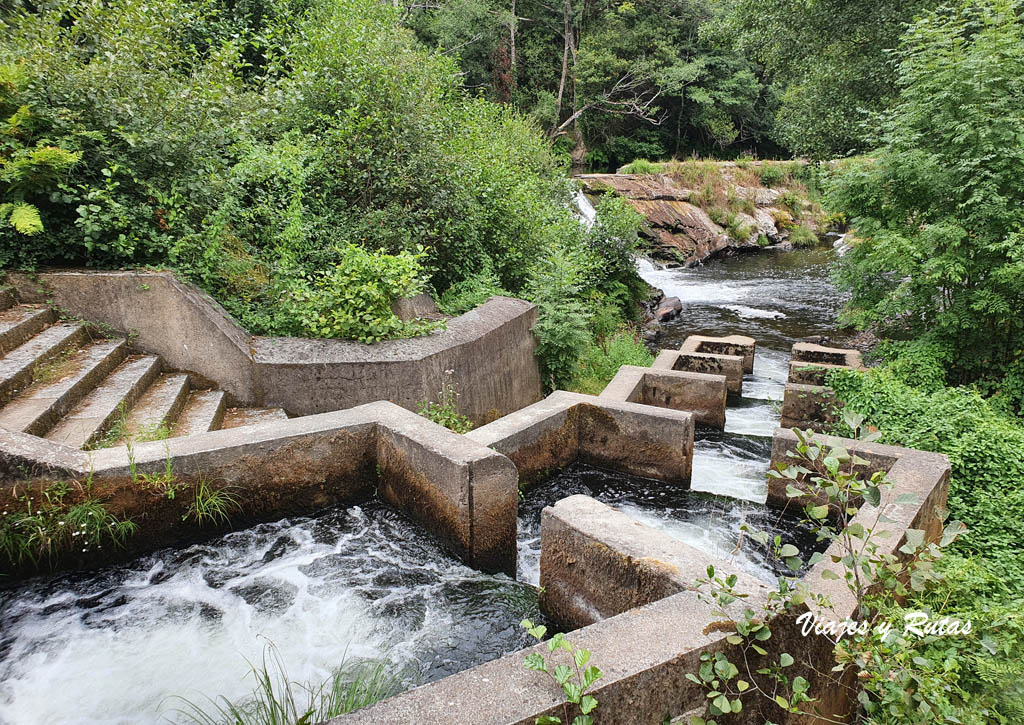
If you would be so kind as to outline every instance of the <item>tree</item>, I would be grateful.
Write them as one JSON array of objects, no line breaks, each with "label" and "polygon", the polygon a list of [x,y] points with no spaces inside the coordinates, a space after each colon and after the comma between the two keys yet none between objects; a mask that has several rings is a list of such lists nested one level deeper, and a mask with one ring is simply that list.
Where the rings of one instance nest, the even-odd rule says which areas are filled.
[{"label": "tree", "polygon": [[830,192],[831,204],[848,212],[860,241],[845,259],[839,279],[853,292],[847,316],[860,323],[899,329],[945,349],[953,383],[1000,375],[1024,360],[1024,173],[1024,30],[1020,3],[1007,0],[978,0],[931,12],[911,26],[897,54],[898,101],[883,122],[883,145],[873,156],[839,172]]}]

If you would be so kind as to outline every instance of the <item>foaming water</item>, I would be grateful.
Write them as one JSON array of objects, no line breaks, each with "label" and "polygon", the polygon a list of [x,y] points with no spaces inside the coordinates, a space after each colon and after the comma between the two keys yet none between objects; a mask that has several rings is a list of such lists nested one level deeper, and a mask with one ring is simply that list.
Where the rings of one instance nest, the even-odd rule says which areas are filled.
[{"label": "foaming water", "polygon": [[740,529],[744,524],[782,537],[784,543],[793,543],[804,552],[815,548],[815,536],[800,520],[800,516],[758,503],[680,489],[662,482],[603,470],[577,463],[568,467],[556,476],[531,490],[520,505],[519,523],[520,561],[519,577],[532,583],[539,583],[539,537],[541,512],[544,506],[568,496],[580,494],[591,496],[710,555],[736,564],[745,571],[772,584],[778,575],[785,572],[784,566]]},{"label": "foaming water", "polygon": [[535,589],[505,577],[481,574],[446,555],[423,530],[376,502],[362,506],[266,524],[181,550],[165,550],[124,565],[90,573],[38,580],[0,595],[0,722],[12,725],[44,723],[152,723],[164,715],[173,720],[174,695],[201,702],[207,696],[246,697],[254,687],[246,660],[258,664],[268,641],[276,647],[292,681],[320,683],[348,658],[385,658],[396,668],[412,673],[410,683],[436,679],[523,647],[528,643],[517,626],[522,617],[537,617]]}]

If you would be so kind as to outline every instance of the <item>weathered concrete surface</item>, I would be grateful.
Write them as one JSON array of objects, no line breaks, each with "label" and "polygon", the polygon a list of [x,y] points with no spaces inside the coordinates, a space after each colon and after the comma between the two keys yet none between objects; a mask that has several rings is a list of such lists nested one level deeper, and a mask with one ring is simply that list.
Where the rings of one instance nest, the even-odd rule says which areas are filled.
[{"label": "weathered concrete surface", "polygon": [[[0,469],[6,476],[0,487],[0,504],[13,503],[13,487],[40,487],[57,478],[92,479],[92,493],[103,500],[112,515],[133,519],[144,534],[131,538],[124,551],[94,551],[59,562],[62,566],[92,566],[162,547],[203,538],[224,527],[196,521],[187,514],[199,483],[228,491],[238,504],[230,514],[233,526],[290,515],[312,513],[325,507],[367,498],[379,484],[383,496],[440,537],[453,553],[474,566],[491,571],[514,571],[517,497],[515,468],[502,456],[389,402],[377,402],[342,411],[204,433],[192,436],[99,450],[89,454],[27,435],[0,430]],[[169,460],[172,466],[171,480],[160,480]],[[42,478],[26,482],[24,472]]]},{"label": "weathered concrete surface", "polygon": [[540,605],[545,614],[565,629],[576,629],[691,588],[696,581],[705,577],[708,565],[714,565],[717,575],[737,574],[737,587],[759,599],[767,597],[768,590],[761,582],[728,563],[709,556],[674,538],[587,496],[578,495],[562,499],[542,512],[541,589]]},{"label": "weathered concrete surface", "polygon": [[30,276],[13,273],[7,276],[23,302],[43,302],[47,300],[71,314],[95,323],[101,323],[124,333],[137,335],[134,342],[139,349],[162,356],[172,369],[193,371],[216,383],[245,404],[258,404],[259,394],[256,384],[248,336],[214,300],[194,287],[181,282],[170,272],[126,271],[105,272],[87,271],[49,271]]},{"label": "weathered concrete surface", "polygon": [[789,383],[785,386],[780,426],[787,429],[794,428],[822,431],[832,426],[837,421],[836,410],[837,400],[833,389],[826,386]]},{"label": "weathered concrete surface", "polygon": [[[531,329],[536,320],[536,307],[522,300],[496,297],[474,310],[447,321],[446,329],[419,338],[385,341],[371,345],[346,341],[251,337],[241,329],[214,300],[166,272],[135,272],[53,271],[34,275],[10,274],[9,279],[24,302],[51,301],[72,314],[137,336],[135,343],[141,350],[162,356],[169,368],[193,372],[227,391],[238,405],[281,407],[294,416],[321,413],[385,399],[413,411],[420,402],[435,399],[446,381],[451,380],[461,394],[462,412],[479,425],[541,399],[542,388]],[[403,314],[416,314],[427,309],[425,301],[414,298],[399,305]]]},{"label": "weathered concrete surface", "polygon": [[401,416],[389,416],[386,423],[379,426],[376,457],[380,473],[379,491],[382,499],[420,522],[471,566],[488,572],[503,571],[514,576],[516,571],[518,494],[516,469],[508,458],[403,409]]},{"label": "weathered concrete surface", "polygon": [[743,372],[747,374],[753,373],[756,344],[755,339],[747,336],[737,335],[714,337],[695,335],[689,335],[679,349],[684,352],[706,353],[719,355],[738,356],[743,357]]},{"label": "weathered concrete surface", "polygon": [[861,353],[857,350],[853,349],[832,348],[806,342],[804,343],[795,343],[792,348],[792,360],[805,363],[822,363],[859,369],[864,367]]},{"label": "weathered concrete surface", "polygon": [[789,365],[788,382],[804,385],[815,385],[820,386],[825,384],[828,373],[832,370],[851,369],[849,366],[820,363],[810,363],[792,360]]},{"label": "weathered concrete surface", "polygon": [[686,411],[693,414],[695,422],[707,426],[723,429],[725,425],[728,389],[725,376],[670,370],[658,370],[635,366],[623,366],[598,397]]},{"label": "weathered concrete surface", "polygon": [[744,359],[742,356],[678,351],[662,350],[651,367],[655,369],[674,370],[715,375],[725,375],[727,382],[728,393],[741,394],[742,388]]},{"label": "weathered concrete surface", "polygon": [[639,476],[658,478],[672,484],[687,485],[692,474],[693,416],[689,413],[561,391],[556,391],[542,401],[468,433],[466,437],[511,458],[519,473],[520,487],[525,488],[549,476],[575,460]]},{"label": "weathered concrete surface", "polygon": [[[593,692],[599,703],[597,722],[619,725],[650,725],[663,722],[664,716],[678,717],[701,705],[706,699],[703,692],[685,679],[686,673],[697,672],[700,651],[720,651],[728,647],[724,636],[713,630],[703,631],[708,623],[716,619],[711,608],[699,600],[695,593],[686,591],[572,632],[572,643],[591,652],[591,661],[605,673]],[[547,715],[563,717],[564,694],[546,675],[524,669],[523,660],[530,651],[550,656],[552,664],[568,663],[565,653],[548,655],[546,645],[540,644],[410,691],[354,713],[330,720],[331,725],[401,725],[451,722],[454,712],[461,722],[494,725],[533,725],[537,717]]]}]

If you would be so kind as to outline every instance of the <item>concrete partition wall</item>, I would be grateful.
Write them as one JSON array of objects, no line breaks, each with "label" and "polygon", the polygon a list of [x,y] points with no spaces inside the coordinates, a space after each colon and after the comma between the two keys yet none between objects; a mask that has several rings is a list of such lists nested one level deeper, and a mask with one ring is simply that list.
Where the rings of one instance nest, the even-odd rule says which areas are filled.
[{"label": "concrete partition wall", "polygon": [[616,375],[599,396],[604,399],[616,400],[691,412],[696,423],[720,429],[725,426],[728,389],[725,376],[669,370],[658,370],[635,366],[622,366]]},{"label": "concrete partition wall", "polygon": [[741,394],[744,371],[744,357],[735,355],[720,355],[707,353],[687,352],[668,350],[662,350],[657,357],[652,365],[652,369],[677,371],[726,376],[728,393]]},{"label": "concrete partition wall", "polygon": [[468,433],[466,437],[511,458],[519,473],[520,487],[525,488],[546,478],[576,460],[638,476],[657,478],[671,484],[688,485],[691,478],[694,428],[692,414],[562,391],[556,391],[542,401]]},{"label": "concrete partition wall", "polygon": [[[87,453],[26,435],[0,431],[0,470],[20,471],[29,463],[42,477],[25,482],[16,475],[0,483],[0,505],[28,487],[40,488],[59,478],[91,482],[91,492],[104,500],[111,514],[133,520],[140,528],[123,550],[94,550],[58,563],[68,567],[95,566],[154,549],[209,537],[224,527],[195,521],[187,515],[198,482],[229,492],[238,504],[230,513],[231,523],[237,526],[294,515],[309,515],[327,506],[354,502],[371,496],[379,485],[382,497],[409,515],[442,541],[451,552],[469,564],[486,571],[515,572],[517,480],[515,468],[507,458],[391,403],[379,402],[337,412],[247,426]],[[140,474],[160,476],[170,461],[176,496],[167,496],[167,485],[142,478]]]},{"label": "concrete partition wall", "polygon": [[531,329],[536,320],[536,306],[522,300],[496,296],[476,309],[447,321],[447,328],[421,337],[364,344],[349,341],[254,337],[247,334],[211,297],[167,272],[131,271],[54,271],[31,275],[12,273],[7,278],[23,302],[49,302],[77,317],[135,335],[134,344],[143,351],[161,355],[171,368],[195,373],[228,392],[240,406],[282,407],[292,415],[311,415],[386,399],[413,411],[421,401],[436,400],[444,383],[451,381],[460,393],[460,409],[479,425],[541,399],[542,387]]}]

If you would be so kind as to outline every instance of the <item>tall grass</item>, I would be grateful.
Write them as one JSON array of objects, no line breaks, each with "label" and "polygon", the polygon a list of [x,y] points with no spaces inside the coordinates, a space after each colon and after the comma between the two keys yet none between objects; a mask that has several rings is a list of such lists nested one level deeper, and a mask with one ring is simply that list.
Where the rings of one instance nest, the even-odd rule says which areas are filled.
[{"label": "tall grass", "polygon": [[207,698],[205,703],[197,703],[182,697],[175,697],[183,706],[172,711],[178,717],[175,721],[197,725],[310,725],[361,709],[405,690],[405,674],[392,672],[384,662],[366,660],[343,663],[333,676],[318,684],[296,682],[289,679],[285,666],[276,648],[271,644],[265,648],[260,666],[249,664],[256,684],[250,696],[242,700],[231,700],[223,696]]}]

